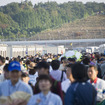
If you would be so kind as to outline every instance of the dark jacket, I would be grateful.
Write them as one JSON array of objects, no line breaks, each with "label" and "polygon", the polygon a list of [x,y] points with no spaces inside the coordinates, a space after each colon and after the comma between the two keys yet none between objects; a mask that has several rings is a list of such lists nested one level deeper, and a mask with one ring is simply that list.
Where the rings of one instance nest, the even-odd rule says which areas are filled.
[{"label": "dark jacket", "polygon": [[75,83],[72,83],[67,92],[65,98],[65,105],[96,105],[96,97],[97,93],[94,87],[90,84],[86,82],[80,82],[82,83],[77,82],[73,82]]}]

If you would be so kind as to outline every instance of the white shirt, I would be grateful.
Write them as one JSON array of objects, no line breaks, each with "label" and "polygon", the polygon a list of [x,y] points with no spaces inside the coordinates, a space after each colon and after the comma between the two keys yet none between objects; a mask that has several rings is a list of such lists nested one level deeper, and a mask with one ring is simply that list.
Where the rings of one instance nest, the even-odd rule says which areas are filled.
[{"label": "white shirt", "polygon": [[61,64],[59,68],[60,71],[61,69],[61,71],[65,70],[65,68],[63,64]]},{"label": "white shirt", "polygon": [[22,71],[26,71],[25,67],[22,65],[21,64],[21,69]]},{"label": "white shirt", "polygon": [[1,74],[0,77],[0,83],[4,81],[5,80],[4,75],[5,74]]},{"label": "white shirt", "polygon": [[62,89],[63,92],[66,93],[68,89],[71,84],[71,81],[68,79],[66,80],[61,83]]},{"label": "white shirt", "polygon": [[6,59],[5,64],[8,64],[10,62],[7,60]]},{"label": "white shirt", "polygon": [[105,90],[105,81],[99,78],[97,78],[97,82],[95,83],[91,83],[89,79],[88,82],[90,83],[96,88],[97,92],[97,101],[101,101],[105,100],[105,93],[102,92]]},{"label": "white shirt", "polygon": [[1,65],[0,67],[0,71],[4,72],[3,71],[3,69],[5,65]]},{"label": "white shirt", "polygon": [[38,72],[37,72],[33,75],[29,75],[30,81],[29,79],[29,83],[31,83],[34,87],[35,85],[37,81],[38,80],[36,80],[38,76]]},{"label": "white shirt", "polygon": [[[60,81],[61,81],[62,71],[58,70],[52,70],[50,73],[50,74],[55,80]],[[67,78],[66,74],[67,73],[63,72],[63,77],[62,81],[65,81]]]},{"label": "white shirt", "polygon": [[[49,92],[46,96],[42,93],[37,94],[31,97],[27,105],[63,105],[62,102],[61,98],[57,95],[53,93]],[[40,100],[40,102],[37,101]]]},{"label": "white shirt", "polygon": [[53,71],[52,70],[52,67],[50,65],[49,72]]}]

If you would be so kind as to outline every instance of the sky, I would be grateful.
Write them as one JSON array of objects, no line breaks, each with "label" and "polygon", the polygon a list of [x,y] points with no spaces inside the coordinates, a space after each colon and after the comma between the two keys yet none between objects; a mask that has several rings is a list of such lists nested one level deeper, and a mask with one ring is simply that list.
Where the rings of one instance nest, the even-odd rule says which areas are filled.
[{"label": "sky", "polygon": [[[92,1],[99,2],[104,2],[105,4],[105,0],[30,0],[28,1],[32,1],[33,4],[40,2],[54,1],[59,2],[57,3],[62,3],[70,1],[82,1],[84,3],[91,1],[94,2]],[[0,6],[3,6],[9,3],[14,2],[21,2],[22,0],[0,0]],[[26,0],[23,0],[24,1]]]}]

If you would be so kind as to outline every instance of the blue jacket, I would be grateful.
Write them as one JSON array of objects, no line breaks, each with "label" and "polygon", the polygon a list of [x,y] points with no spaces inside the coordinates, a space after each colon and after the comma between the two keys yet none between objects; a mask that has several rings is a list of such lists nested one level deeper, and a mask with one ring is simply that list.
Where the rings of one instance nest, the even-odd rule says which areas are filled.
[{"label": "blue jacket", "polygon": [[67,92],[65,98],[65,105],[96,105],[96,99],[97,93],[94,87],[90,84],[86,82],[75,82],[73,83],[72,83]]}]

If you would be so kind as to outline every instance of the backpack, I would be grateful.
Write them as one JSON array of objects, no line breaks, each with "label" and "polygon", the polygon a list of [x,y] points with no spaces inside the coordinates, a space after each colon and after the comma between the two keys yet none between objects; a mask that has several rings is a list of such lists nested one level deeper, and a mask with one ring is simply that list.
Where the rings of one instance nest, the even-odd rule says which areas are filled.
[{"label": "backpack", "polygon": [[53,88],[52,86],[53,90],[54,91],[51,91],[57,94],[58,84],[59,82],[55,80],[53,84]]}]

